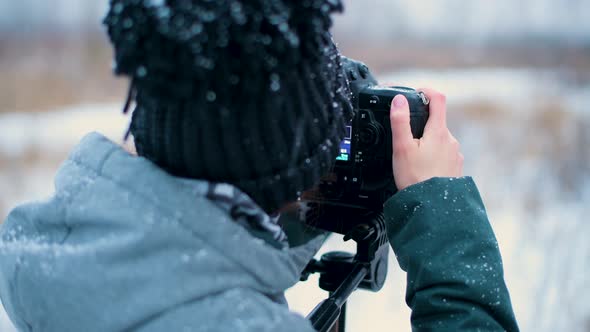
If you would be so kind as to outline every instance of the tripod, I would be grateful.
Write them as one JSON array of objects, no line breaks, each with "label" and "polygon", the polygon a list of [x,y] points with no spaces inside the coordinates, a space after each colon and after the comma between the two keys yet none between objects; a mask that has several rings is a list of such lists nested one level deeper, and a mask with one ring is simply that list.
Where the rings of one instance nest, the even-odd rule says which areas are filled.
[{"label": "tripod", "polygon": [[[385,229],[383,213],[366,216],[366,222],[357,223],[345,233],[344,241],[352,239],[357,243],[357,251],[356,255],[344,252],[330,252],[323,255],[319,261],[314,259],[310,262],[302,273],[301,280],[305,282],[311,273],[320,273],[319,287],[330,293],[328,298],[320,303],[315,308],[307,317],[317,331],[324,332],[330,331],[339,332],[345,332],[346,308],[346,303],[350,295],[359,288],[374,291],[380,290],[385,282],[387,271],[387,262],[389,247]],[[335,231],[332,224],[327,227]],[[323,228],[320,222],[319,228]]]}]

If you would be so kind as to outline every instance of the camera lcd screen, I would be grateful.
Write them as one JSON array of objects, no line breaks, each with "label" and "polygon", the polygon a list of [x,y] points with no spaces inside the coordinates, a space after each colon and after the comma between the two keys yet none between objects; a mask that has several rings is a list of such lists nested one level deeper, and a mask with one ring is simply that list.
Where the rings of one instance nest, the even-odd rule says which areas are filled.
[{"label": "camera lcd screen", "polygon": [[346,133],[345,137],[340,144],[340,152],[336,160],[343,161],[348,161],[350,160],[351,152],[351,146],[352,130],[352,126],[348,125],[350,126],[346,126]]}]

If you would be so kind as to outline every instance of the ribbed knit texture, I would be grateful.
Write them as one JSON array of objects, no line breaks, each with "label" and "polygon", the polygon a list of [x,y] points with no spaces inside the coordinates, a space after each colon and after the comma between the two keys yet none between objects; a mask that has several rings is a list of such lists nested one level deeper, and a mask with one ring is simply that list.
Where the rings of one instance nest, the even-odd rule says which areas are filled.
[{"label": "ribbed knit texture", "polygon": [[255,0],[251,1],[224,0],[212,1],[199,0],[113,0],[105,21],[115,51],[116,73],[132,77],[136,104],[131,127],[138,153],[175,175],[233,184],[247,193],[267,212],[274,212],[283,205],[296,199],[300,192],[314,185],[332,166],[344,134],[345,123],[352,117],[349,89],[341,67],[340,56],[329,32],[332,23],[330,14],[342,10],[340,1]]}]

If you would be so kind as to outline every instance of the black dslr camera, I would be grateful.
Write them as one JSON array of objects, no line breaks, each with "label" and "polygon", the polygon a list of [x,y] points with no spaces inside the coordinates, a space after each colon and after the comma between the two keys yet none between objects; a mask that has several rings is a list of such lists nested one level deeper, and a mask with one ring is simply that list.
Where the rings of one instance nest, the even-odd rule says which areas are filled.
[{"label": "black dslr camera", "polygon": [[389,115],[393,98],[400,93],[408,99],[410,110],[410,124],[414,138],[422,137],[429,113],[428,100],[423,93],[410,88],[379,86],[365,64],[343,57],[343,66],[353,93],[352,99],[355,115],[347,127],[347,134],[340,146],[340,152],[332,172],[323,177],[319,185],[314,189],[305,193],[302,198],[300,216],[308,225],[335,233],[345,234],[344,240],[353,239],[357,244],[357,253],[331,252],[323,255],[319,261],[313,259],[302,274],[303,281],[312,273],[320,273],[319,287],[331,293],[330,297],[319,304],[308,316],[317,331],[344,330],[346,302],[350,294],[358,288],[375,291],[381,290],[386,278],[389,247],[383,210],[383,203],[396,192],[392,169],[392,139]]},{"label": "black dslr camera", "polygon": [[332,172],[323,177],[318,187],[307,196],[307,201],[316,202],[324,206],[338,206],[346,210],[353,209],[381,211],[384,203],[389,198],[397,191],[393,178],[392,167],[392,141],[390,121],[389,115],[393,98],[400,93],[409,101],[412,133],[415,138],[422,137],[429,113],[429,101],[423,93],[407,87],[394,87],[380,86],[370,72],[367,66],[360,62],[343,57],[343,65],[345,72],[348,77],[353,95],[352,101],[356,114],[347,127],[347,135],[340,145],[340,152]]}]

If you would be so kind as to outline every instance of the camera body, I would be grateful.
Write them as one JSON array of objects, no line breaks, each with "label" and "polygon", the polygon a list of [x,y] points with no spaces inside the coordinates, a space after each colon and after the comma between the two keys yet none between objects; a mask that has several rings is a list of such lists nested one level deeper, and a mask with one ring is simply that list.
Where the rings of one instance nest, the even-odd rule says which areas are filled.
[{"label": "camera body", "polygon": [[392,138],[390,120],[391,104],[395,96],[402,94],[408,99],[410,110],[410,124],[414,138],[422,137],[429,115],[428,100],[423,93],[410,88],[379,86],[365,64],[343,57],[343,66],[351,87],[354,116],[347,126],[346,136],[340,144],[340,153],[331,172],[323,177],[317,187],[304,193],[298,210],[300,220],[313,227],[336,233],[344,234],[344,242],[353,239],[357,244],[357,251],[355,255],[339,252],[326,253],[319,262],[312,259],[301,276],[304,281],[312,273],[320,272],[320,287],[330,292],[330,297],[318,305],[309,316],[314,328],[319,331],[328,331],[342,313],[337,303],[344,303],[351,292],[358,288],[379,291],[386,281],[389,247],[383,205],[396,191],[392,168]]},{"label": "camera body", "polygon": [[340,152],[332,172],[323,177],[319,185],[306,200],[335,207],[358,209],[372,211],[381,211],[385,201],[397,191],[394,181],[392,169],[392,140],[390,120],[390,112],[392,100],[396,95],[401,94],[407,98],[410,108],[410,122],[413,135],[416,139],[422,137],[429,113],[428,100],[424,94],[411,88],[379,86],[365,64],[347,58],[343,58],[344,69],[348,77],[353,95],[352,102],[355,110],[354,117],[347,127],[347,135],[340,145]]}]

